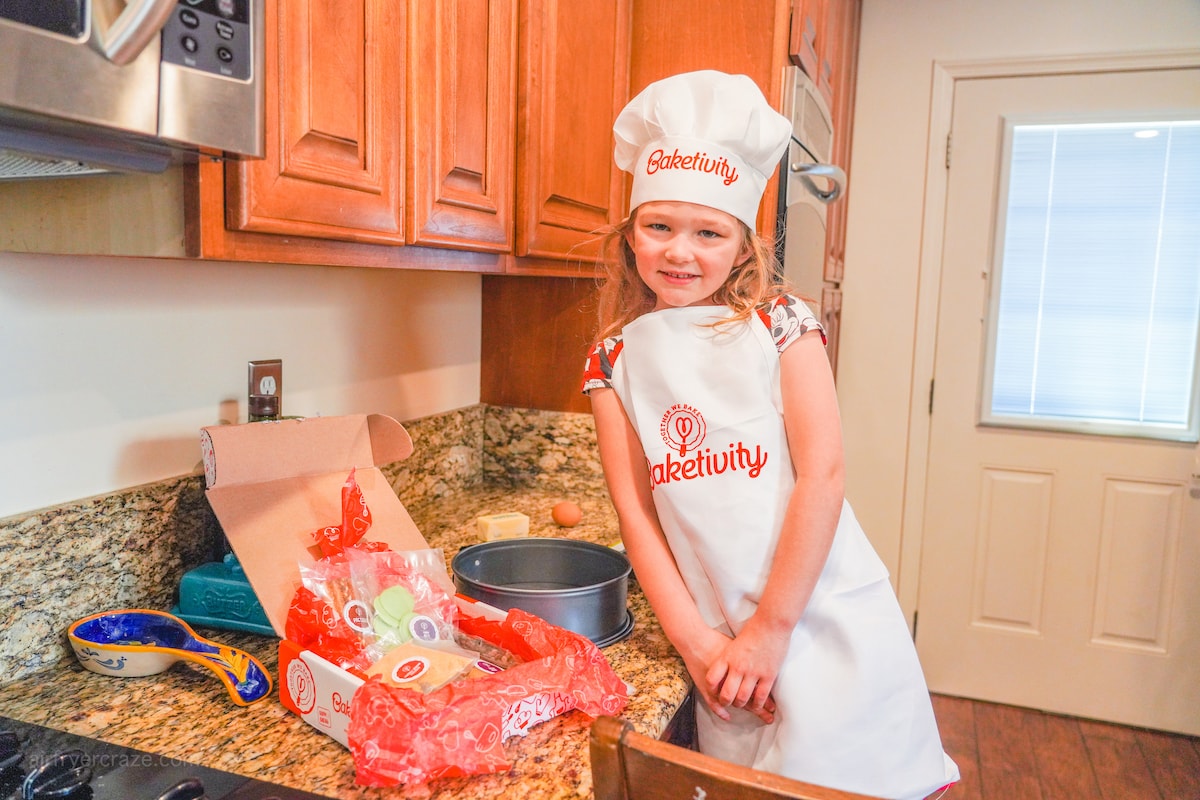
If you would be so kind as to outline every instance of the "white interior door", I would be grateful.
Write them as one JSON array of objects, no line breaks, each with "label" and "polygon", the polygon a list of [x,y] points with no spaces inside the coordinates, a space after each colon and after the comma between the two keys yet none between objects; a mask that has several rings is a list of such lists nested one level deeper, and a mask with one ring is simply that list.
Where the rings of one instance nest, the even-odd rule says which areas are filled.
[{"label": "white interior door", "polygon": [[[1192,734],[1200,734],[1200,493],[1191,479],[1197,456],[1196,443],[981,424],[981,400],[987,380],[987,332],[1000,200],[1005,122],[1019,115],[1200,109],[1200,70],[1180,69],[1125,73],[958,79],[953,100],[952,155],[947,194],[916,634],[919,651],[932,691]],[[1076,345],[1081,358],[1104,354],[1111,342],[1099,337]],[[1122,337],[1122,320],[1115,319],[1106,336]]]}]

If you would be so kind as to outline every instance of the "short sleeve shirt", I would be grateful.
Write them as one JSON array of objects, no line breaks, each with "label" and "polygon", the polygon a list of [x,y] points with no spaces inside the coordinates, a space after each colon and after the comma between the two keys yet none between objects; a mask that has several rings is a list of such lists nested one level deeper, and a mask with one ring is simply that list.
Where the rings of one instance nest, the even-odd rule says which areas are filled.
[{"label": "short sleeve shirt", "polygon": [[[821,333],[822,343],[826,342],[825,332],[819,321],[804,302],[792,295],[782,295],[757,308],[756,312],[757,320],[768,329],[778,352],[782,352],[807,332],[815,330]],[[585,367],[582,391],[587,393],[596,388],[612,388],[613,367],[620,355],[624,344],[622,335],[618,333],[597,343],[590,353]]]}]

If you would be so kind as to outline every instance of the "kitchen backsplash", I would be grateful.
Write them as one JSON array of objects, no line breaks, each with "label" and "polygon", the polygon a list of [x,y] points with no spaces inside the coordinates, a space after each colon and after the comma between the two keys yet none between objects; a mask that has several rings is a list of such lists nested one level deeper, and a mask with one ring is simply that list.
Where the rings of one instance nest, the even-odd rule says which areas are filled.
[{"label": "kitchen backsplash", "polygon": [[548,490],[568,492],[580,485],[594,487],[602,483],[603,477],[596,441],[594,419],[590,414],[539,411],[488,406],[483,421],[483,481],[492,485],[535,486]]},{"label": "kitchen backsplash", "polygon": [[[201,563],[222,558],[225,547],[222,533],[204,495],[203,475],[194,474],[148,484],[109,494],[0,519],[0,610],[0,682],[19,679],[70,656],[64,631],[71,622],[94,611],[125,607],[170,608],[175,602],[180,576]],[[411,458],[382,468],[401,500],[412,510],[479,485],[544,488],[566,493],[579,486],[595,486],[603,482],[591,415],[477,405],[403,423],[415,442]]]}]

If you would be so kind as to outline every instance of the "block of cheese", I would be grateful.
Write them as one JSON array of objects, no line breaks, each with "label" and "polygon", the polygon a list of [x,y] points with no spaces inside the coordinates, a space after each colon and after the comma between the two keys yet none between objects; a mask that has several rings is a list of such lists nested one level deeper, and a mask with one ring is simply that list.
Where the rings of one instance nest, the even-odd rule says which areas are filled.
[{"label": "block of cheese", "polygon": [[435,691],[455,679],[465,675],[473,669],[478,659],[478,654],[448,645],[436,648],[409,641],[390,649],[386,655],[367,670],[367,676],[378,675],[386,683],[403,688],[412,689],[425,693]]},{"label": "block of cheese", "polygon": [[529,517],[523,513],[515,512],[504,513],[481,516],[477,518],[478,533],[481,540],[486,541],[524,537],[528,535],[529,529]]}]

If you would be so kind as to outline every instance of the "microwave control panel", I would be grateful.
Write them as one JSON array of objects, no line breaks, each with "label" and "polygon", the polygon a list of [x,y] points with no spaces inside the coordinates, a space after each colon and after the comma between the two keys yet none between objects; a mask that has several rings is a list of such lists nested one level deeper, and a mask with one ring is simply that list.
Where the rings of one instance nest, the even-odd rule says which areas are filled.
[{"label": "microwave control panel", "polygon": [[179,0],[176,9],[162,29],[162,61],[237,80],[251,79],[253,57],[250,0]]}]

